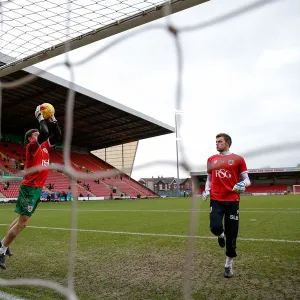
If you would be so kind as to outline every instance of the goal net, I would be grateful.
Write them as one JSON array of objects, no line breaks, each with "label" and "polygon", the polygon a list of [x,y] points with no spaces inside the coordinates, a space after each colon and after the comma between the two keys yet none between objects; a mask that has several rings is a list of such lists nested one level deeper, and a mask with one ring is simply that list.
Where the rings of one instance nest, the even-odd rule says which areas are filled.
[{"label": "goal net", "polygon": [[[41,217],[27,229],[38,231],[40,235],[27,234],[27,238],[34,237],[25,245],[23,237],[22,245],[15,252],[27,254],[23,261],[16,255],[16,270],[9,271],[0,280],[0,287],[17,286],[21,286],[30,299],[35,299],[32,295],[46,299],[84,299],[182,299],[223,298],[233,298],[238,294],[245,298],[255,293],[253,297],[260,299],[284,297],[286,290],[293,299],[298,299],[294,287],[297,283],[295,276],[288,276],[283,272],[287,290],[278,289],[276,280],[266,276],[263,282],[266,288],[260,290],[257,283],[249,292],[249,286],[253,286],[253,277],[257,266],[266,269],[263,264],[267,259],[257,262],[257,252],[253,257],[253,265],[248,258],[252,253],[248,252],[247,260],[240,260],[240,274],[246,274],[241,283],[246,283],[239,289],[230,290],[220,278],[219,270],[223,270],[223,262],[212,258],[221,250],[209,246],[215,244],[216,238],[208,234],[198,235],[199,213],[205,213],[205,227],[208,231],[207,218],[208,209],[200,211],[196,196],[192,198],[190,207],[187,211],[180,206],[167,210],[162,207],[159,211],[160,215],[153,217],[154,211],[150,209],[146,211],[145,217],[139,217],[146,209],[122,210],[129,213],[124,222],[120,222],[121,213],[116,207],[121,204],[111,200],[112,208],[101,209],[101,217],[94,217],[96,210],[77,209],[77,198],[76,180],[92,180],[117,176],[117,172],[104,171],[92,173],[79,172],[71,163],[71,146],[73,130],[73,121],[75,92],[71,85],[75,81],[73,75],[66,100],[66,107],[63,148],[63,164],[51,165],[47,168],[64,173],[70,180],[70,188],[75,200],[71,202],[72,207],[65,212],[58,208],[44,209],[48,215],[52,211],[54,225],[50,228]],[[36,74],[25,78],[14,78],[12,73],[47,59],[138,26],[209,0],[173,0],[169,1],[153,0],[23,0],[11,1],[0,0],[1,18],[1,47],[0,60],[4,63],[0,68],[0,78],[8,74],[11,80],[0,79],[0,137],[3,123],[2,108],[3,91],[15,89],[25,84],[30,84],[37,78]],[[185,33],[210,27],[242,15],[277,0],[256,0],[237,9],[203,22],[180,28],[167,23],[160,27],[174,38],[177,62],[175,104],[176,111],[182,111],[183,60],[181,40],[178,33]],[[299,141],[263,147],[244,153],[250,158],[274,152],[298,148]],[[252,241],[280,243],[288,241],[290,245],[300,241],[266,238],[249,238],[240,239],[248,244],[243,249],[250,249]],[[183,143],[178,143],[180,149],[181,159],[179,166],[188,173],[192,169],[185,155]],[[104,47],[90,56],[84,56],[81,62],[86,62],[114,46],[117,42]],[[165,234],[159,227],[167,212],[171,213],[171,220],[164,229],[171,231]],[[150,164],[175,165],[175,160],[156,161],[152,161],[139,166],[145,168]],[[71,73],[75,71],[74,64],[70,63],[66,55],[65,65]],[[20,95],[24,105],[33,104],[27,95]],[[93,221],[97,223],[103,219],[103,227],[96,229],[92,227]],[[291,266],[289,258],[282,268],[289,271]],[[43,267],[31,262],[36,257],[43,263]],[[178,220],[182,219],[185,228],[181,227],[176,231]],[[149,232],[152,222],[159,231],[153,233]],[[294,194],[300,192],[300,186],[293,186]],[[45,247],[38,238],[44,238],[48,243]],[[33,172],[42,168],[30,168],[26,173]],[[9,225],[2,218],[0,223],[3,227]],[[141,238],[147,238],[149,243],[144,245]],[[13,291],[23,296],[21,288]],[[110,222],[116,225],[115,231],[110,228]],[[149,89],[156,89],[149,80]],[[209,107],[211,99],[205,99]],[[35,295],[33,287],[39,287]],[[36,98],[42,98],[37,91]],[[42,276],[35,276],[41,270]],[[41,288],[49,288],[45,293]],[[178,132],[181,125],[179,117]],[[181,240],[172,241],[171,237]],[[221,283],[215,288],[215,282]],[[201,166],[206,169],[206,162]],[[11,109],[19,109],[12,105]],[[103,235],[99,239],[97,233]],[[2,211],[2,217],[7,217]],[[228,108],[230,113],[233,106]],[[43,233],[50,231],[54,234]]]},{"label": "goal net", "polygon": [[294,195],[299,194],[300,194],[300,185],[293,185],[293,193]]},{"label": "goal net", "polygon": [[165,15],[164,7],[168,6],[168,12],[171,13],[177,12],[204,2],[209,0],[173,0],[169,1],[157,0],[105,0],[101,1],[91,0],[45,0],[41,1],[29,0],[20,0],[16,1],[10,1],[0,2],[1,8],[1,35],[0,33],[1,46],[0,61],[5,63],[0,69],[0,77],[63,53],[67,50],[72,50],[91,43],[113,35],[160,18]]}]

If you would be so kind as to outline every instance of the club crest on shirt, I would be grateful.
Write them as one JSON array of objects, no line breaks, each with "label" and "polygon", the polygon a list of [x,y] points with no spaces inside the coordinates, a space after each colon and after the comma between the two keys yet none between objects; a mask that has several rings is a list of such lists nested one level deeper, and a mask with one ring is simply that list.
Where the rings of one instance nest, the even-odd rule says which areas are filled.
[{"label": "club crest on shirt", "polygon": [[41,149],[46,153],[48,153],[48,150],[45,148]]},{"label": "club crest on shirt", "polygon": [[228,160],[228,164],[231,165],[235,164],[234,163],[234,160]]},{"label": "club crest on shirt", "polygon": [[216,160],[212,163],[216,164],[218,161]]},{"label": "club crest on shirt", "polygon": [[49,160],[42,160],[42,166],[46,166],[45,167],[49,166],[50,162]]}]

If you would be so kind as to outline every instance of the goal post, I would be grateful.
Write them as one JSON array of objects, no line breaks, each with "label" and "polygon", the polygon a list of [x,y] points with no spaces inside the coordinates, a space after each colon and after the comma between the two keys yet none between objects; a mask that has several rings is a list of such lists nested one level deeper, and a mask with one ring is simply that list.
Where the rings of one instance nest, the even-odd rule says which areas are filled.
[{"label": "goal post", "polygon": [[300,185],[293,185],[293,193],[294,195],[299,194],[300,194]]},{"label": "goal post", "polygon": [[[1,45],[0,62],[4,63],[0,68],[0,77],[7,75],[35,64],[64,53],[67,49],[70,51],[136,27],[158,19],[164,17],[166,12],[165,7],[170,6],[170,13],[175,13],[183,10],[210,1],[208,0],[172,0],[168,1],[162,0],[147,0],[140,2],[132,0],[88,1],[84,4],[78,0],[73,0],[69,6],[55,5],[53,1],[43,0],[36,3],[32,0],[26,8],[16,2],[2,4],[2,31],[0,35]],[[34,11],[38,17],[38,22],[31,18]],[[5,61],[4,56],[12,58]],[[5,20],[11,20],[7,23]]]}]

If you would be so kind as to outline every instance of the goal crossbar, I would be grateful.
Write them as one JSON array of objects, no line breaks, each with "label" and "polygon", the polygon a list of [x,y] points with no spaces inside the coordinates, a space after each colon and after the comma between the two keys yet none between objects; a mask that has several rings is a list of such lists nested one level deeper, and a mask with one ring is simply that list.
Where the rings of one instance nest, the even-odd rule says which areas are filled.
[{"label": "goal crossbar", "polygon": [[0,67],[0,77],[1,77],[25,68],[40,62],[64,53],[66,49],[73,50],[100,40],[139,26],[163,17],[165,16],[165,7],[170,5],[170,13],[175,13],[183,10],[209,1],[210,0],[172,0],[161,3],[157,5],[153,4],[153,7],[147,9],[112,22],[106,25],[77,36],[66,41],[62,42],[20,59],[16,59],[13,61],[5,61],[5,56],[7,57],[11,56],[10,53],[5,53],[2,48],[1,52],[4,54],[2,63],[6,63]]}]

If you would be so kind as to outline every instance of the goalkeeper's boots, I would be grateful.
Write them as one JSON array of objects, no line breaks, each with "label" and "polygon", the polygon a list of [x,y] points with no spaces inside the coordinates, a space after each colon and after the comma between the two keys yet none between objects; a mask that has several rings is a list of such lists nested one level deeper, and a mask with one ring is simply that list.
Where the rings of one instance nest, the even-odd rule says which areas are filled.
[{"label": "goalkeeper's boots", "polygon": [[225,247],[225,236],[223,237],[218,236],[218,242],[220,247],[223,248]]},{"label": "goalkeeper's boots", "polygon": [[[6,254],[7,256],[11,257],[13,254],[9,247],[7,247]],[[0,249],[2,246],[2,244],[0,240]]]},{"label": "goalkeeper's boots", "polygon": [[6,255],[10,257],[13,255],[13,254],[9,247],[8,247],[6,251]]},{"label": "goalkeeper's boots", "polygon": [[1,254],[0,255],[0,268],[5,269],[6,269],[5,258],[5,254],[3,253]]},{"label": "goalkeeper's boots", "polygon": [[224,270],[224,277],[229,278],[233,277],[233,274],[232,267],[225,267]]}]

